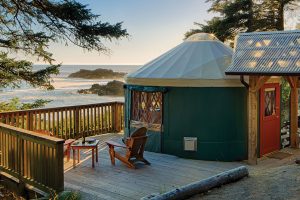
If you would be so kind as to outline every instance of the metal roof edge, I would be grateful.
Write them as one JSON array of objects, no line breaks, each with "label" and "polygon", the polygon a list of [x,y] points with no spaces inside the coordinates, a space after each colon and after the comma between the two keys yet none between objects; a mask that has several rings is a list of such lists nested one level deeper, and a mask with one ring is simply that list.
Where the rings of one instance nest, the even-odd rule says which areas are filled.
[{"label": "metal roof edge", "polygon": [[281,72],[283,73],[277,72],[271,72],[267,73],[261,72],[236,72],[236,71],[234,72],[230,71],[226,72],[225,70],[225,74],[228,75],[252,75],[269,76],[300,76],[300,72],[291,72],[293,73],[285,72]]},{"label": "metal roof edge", "polygon": [[237,36],[241,36],[254,35],[264,35],[279,34],[284,34],[295,33],[299,33],[300,35],[300,30],[285,30],[283,31],[269,31],[253,32],[241,33],[237,34]]}]

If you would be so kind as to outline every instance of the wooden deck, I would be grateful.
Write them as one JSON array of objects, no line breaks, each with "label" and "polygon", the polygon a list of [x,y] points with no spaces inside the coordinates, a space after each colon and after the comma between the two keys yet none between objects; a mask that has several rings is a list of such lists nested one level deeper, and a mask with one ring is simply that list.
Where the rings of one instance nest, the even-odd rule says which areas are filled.
[{"label": "wooden deck", "polygon": [[218,162],[194,160],[184,159],[169,155],[147,152],[145,152],[145,158],[151,163],[150,167],[143,164],[138,165],[138,169],[134,170],[128,168],[119,161],[116,162],[116,166],[111,165],[107,148],[105,142],[107,140],[111,140],[119,141],[121,136],[117,134],[104,134],[106,135],[96,136],[96,138],[100,139],[99,152],[99,163],[97,163],[94,169],[92,168],[91,155],[91,151],[82,151],[81,156],[81,161],[74,169],[72,166],[72,158],[69,162],[65,162],[65,189],[80,191],[82,195],[82,199],[137,199],[152,193],[162,193],[170,190],[176,187],[180,186],[215,175],[219,173],[242,165],[242,163],[226,162]]}]

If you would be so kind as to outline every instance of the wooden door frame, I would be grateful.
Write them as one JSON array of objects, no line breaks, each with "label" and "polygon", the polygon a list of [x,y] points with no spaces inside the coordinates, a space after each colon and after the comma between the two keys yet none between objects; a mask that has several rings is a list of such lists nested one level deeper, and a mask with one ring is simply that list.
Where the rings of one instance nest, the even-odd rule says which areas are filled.
[{"label": "wooden door frame", "polygon": [[258,92],[261,87],[272,77],[268,76],[249,76],[248,100],[248,163],[253,165],[257,164],[258,150],[258,134],[259,110],[258,112],[259,104],[258,99],[259,97]]},{"label": "wooden door frame", "polygon": [[[261,87],[272,77],[270,76],[249,75],[248,96],[248,164],[257,164],[258,150],[258,110],[259,105],[258,100],[258,92]],[[287,76],[283,78],[285,78],[289,83],[291,87],[291,121],[290,119],[291,127],[290,133],[291,135],[291,147],[295,148],[299,148],[299,137],[297,132],[298,128],[298,90],[299,76]],[[278,74],[279,77],[283,75]]]}]

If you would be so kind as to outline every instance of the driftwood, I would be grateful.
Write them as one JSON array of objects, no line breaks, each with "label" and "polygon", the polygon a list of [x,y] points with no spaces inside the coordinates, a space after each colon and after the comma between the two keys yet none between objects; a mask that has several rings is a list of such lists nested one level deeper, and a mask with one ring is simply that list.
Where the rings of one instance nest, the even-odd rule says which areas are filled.
[{"label": "driftwood", "polygon": [[197,181],[193,183],[183,186],[162,194],[151,194],[140,199],[143,200],[178,200],[185,199],[194,195],[206,192],[211,189],[213,188],[222,186],[222,185],[237,181],[238,180],[249,175],[248,169],[244,166],[239,167],[219,174],[200,181]]}]

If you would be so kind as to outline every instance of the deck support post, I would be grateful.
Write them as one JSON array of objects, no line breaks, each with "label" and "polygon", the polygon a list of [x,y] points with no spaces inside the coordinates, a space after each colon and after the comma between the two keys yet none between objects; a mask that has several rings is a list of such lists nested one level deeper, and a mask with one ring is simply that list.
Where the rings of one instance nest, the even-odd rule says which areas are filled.
[{"label": "deck support post", "polygon": [[257,162],[257,144],[258,120],[258,94],[256,90],[255,89],[256,81],[256,77],[250,75],[249,79],[249,83],[248,102],[248,163],[253,165],[258,163]]},{"label": "deck support post", "polygon": [[257,160],[258,152],[257,148],[258,146],[258,116],[258,109],[259,105],[258,100],[258,92],[261,87],[270,79],[270,76],[249,76],[249,80],[248,101],[248,163],[252,165],[253,165],[257,164]]},{"label": "deck support post", "polygon": [[294,77],[288,76],[290,77],[286,77],[289,83],[291,88],[290,103],[290,114],[291,112],[290,121],[290,143],[292,148],[299,148],[299,144],[298,127],[298,87],[297,89],[298,83],[298,77]]}]

